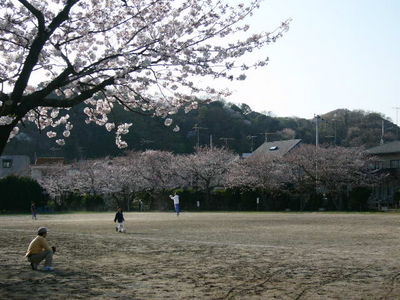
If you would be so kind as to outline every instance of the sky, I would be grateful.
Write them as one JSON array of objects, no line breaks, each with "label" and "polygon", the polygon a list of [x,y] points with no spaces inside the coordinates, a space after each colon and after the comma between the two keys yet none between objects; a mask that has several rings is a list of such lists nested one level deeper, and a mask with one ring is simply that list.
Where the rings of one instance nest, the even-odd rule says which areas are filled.
[{"label": "sky", "polygon": [[258,11],[248,22],[254,31],[265,31],[272,30],[284,20],[292,18],[290,29],[280,40],[254,55],[270,56],[270,64],[265,68],[249,72],[246,81],[235,82],[229,86],[233,94],[225,100],[236,103],[246,103],[256,112],[270,112],[279,117],[298,117],[311,119],[316,114],[322,114],[341,108],[381,113],[395,122],[400,121],[400,0],[265,0]]}]

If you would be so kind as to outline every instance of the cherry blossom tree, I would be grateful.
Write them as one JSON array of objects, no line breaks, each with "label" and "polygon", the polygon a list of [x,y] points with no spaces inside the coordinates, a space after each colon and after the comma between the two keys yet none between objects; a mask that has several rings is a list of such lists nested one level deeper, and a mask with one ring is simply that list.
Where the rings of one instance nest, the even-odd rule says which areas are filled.
[{"label": "cherry blossom tree", "polygon": [[[174,124],[170,117],[182,106],[187,112],[197,107],[199,97],[225,95],[226,91],[201,85],[198,77],[221,78],[243,80],[248,69],[267,65],[268,58],[251,61],[245,59],[246,54],[274,42],[288,30],[288,20],[272,31],[250,34],[248,25],[243,22],[259,7],[260,0],[252,0],[242,4],[228,5],[228,1],[212,0],[194,0],[188,1],[160,0],[1,0],[0,8],[0,153],[2,153],[6,144],[26,122],[34,122],[40,130],[44,131],[60,145],[65,144],[65,138],[70,135],[73,125],[69,120],[71,107],[84,103],[83,113],[87,116],[87,123],[93,122],[116,134],[115,142],[120,149],[128,145],[121,139],[128,131],[132,124],[111,122],[108,116],[117,104],[129,111],[165,117],[165,125]],[[53,127],[63,126],[62,136],[58,136]]]},{"label": "cherry blossom tree", "polygon": [[[99,196],[105,200],[109,199],[108,195],[115,193],[118,188],[115,183],[114,177],[115,173],[111,167],[111,160],[108,156],[102,159],[92,160],[84,160],[70,164],[58,164],[40,167],[40,177],[36,176],[38,181],[46,190],[49,194],[61,207],[68,208],[74,205],[74,200],[83,199],[78,196],[89,195],[92,200]],[[85,202],[77,202],[76,208],[83,208]],[[111,208],[113,203],[106,202],[107,206]]]},{"label": "cherry blossom tree", "polygon": [[110,208],[114,206],[116,201],[119,205],[121,201],[126,201],[126,207],[129,209],[130,204],[133,193],[146,187],[143,179],[138,174],[138,169],[137,158],[141,155],[138,153],[130,152],[123,156],[114,158],[106,157],[101,159],[87,160],[83,160],[67,165],[59,165],[45,169],[39,181],[52,197],[59,196],[66,192],[72,192],[80,194],[89,194],[93,196],[102,196],[109,200],[107,204]]},{"label": "cherry blossom tree", "polygon": [[112,165],[112,160],[108,157],[100,159],[86,160],[82,160],[72,164],[70,167],[72,171],[68,174],[74,177],[69,180],[71,183],[70,187],[72,191],[73,190],[79,191],[81,193],[85,193],[93,195],[99,195],[114,192],[117,188],[114,183],[115,179],[115,174],[114,169]]},{"label": "cherry blossom tree", "polygon": [[108,164],[109,158],[105,158],[100,160],[93,160],[81,161],[71,164],[58,164],[43,166],[38,166],[34,176],[42,187],[46,189],[50,196],[55,199],[58,204],[62,206],[66,205],[68,206],[72,203],[66,203],[65,201],[72,194],[80,195],[85,194],[89,194],[93,196],[100,195],[113,191],[114,187],[108,179],[111,177],[106,174],[110,174]]},{"label": "cherry blossom tree", "polygon": [[261,154],[256,154],[246,159],[239,160],[234,163],[229,170],[226,177],[226,186],[232,188],[238,188],[252,190],[261,190],[261,191],[278,189],[283,184],[291,181],[292,179],[289,167],[281,157],[273,157]]},{"label": "cherry blossom tree", "polygon": [[206,193],[206,206],[208,206],[211,196],[211,190],[215,187],[224,186],[224,176],[228,170],[229,166],[237,156],[230,151],[223,148],[217,148],[201,147],[196,149],[196,152],[187,156],[183,161],[184,167],[182,168],[190,181],[190,185]]},{"label": "cherry blossom tree", "polygon": [[166,192],[174,189],[180,188],[185,185],[185,178],[180,168],[181,164],[178,163],[179,157],[168,151],[162,151],[148,150],[140,154],[137,166],[138,168],[138,176],[141,177],[144,182],[142,188],[150,194],[154,200],[152,206],[155,208],[165,208],[169,200],[168,195]]},{"label": "cherry blossom tree", "polygon": [[310,192],[310,190],[319,189],[330,195],[334,205],[341,210],[341,202],[340,192],[344,189],[357,186],[370,186],[380,180],[380,176],[375,174],[371,173],[369,168],[370,162],[373,158],[366,155],[362,148],[355,148],[333,147],[326,148],[309,145],[302,145],[300,148],[293,151],[285,158],[286,162],[292,166],[292,173],[294,181],[302,192]]},{"label": "cherry blossom tree", "polygon": [[292,178],[289,165],[285,162],[283,158],[274,156],[274,157],[259,153],[261,154],[255,154],[245,159],[238,160],[233,164],[231,166],[226,176],[226,187],[242,193],[248,193],[260,196],[264,207],[273,207],[276,199],[282,192],[286,190],[286,184],[291,182]]},{"label": "cherry blossom tree", "polygon": [[129,211],[133,200],[136,193],[143,190],[147,188],[147,183],[145,179],[141,176],[141,166],[140,161],[142,153],[130,151],[124,154],[126,155],[113,158],[109,165],[109,171],[106,176],[108,177],[108,184],[113,187],[112,194],[119,204],[121,201],[127,204],[125,206]]},{"label": "cherry blossom tree", "polygon": [[70,167],[65,165],[54,165],[41,169],[39,177],[36,177],[36,179],[40,185],[44,188],[51,197],[59,197],[66,192],[71,191],[72,181],[72,176]]}]

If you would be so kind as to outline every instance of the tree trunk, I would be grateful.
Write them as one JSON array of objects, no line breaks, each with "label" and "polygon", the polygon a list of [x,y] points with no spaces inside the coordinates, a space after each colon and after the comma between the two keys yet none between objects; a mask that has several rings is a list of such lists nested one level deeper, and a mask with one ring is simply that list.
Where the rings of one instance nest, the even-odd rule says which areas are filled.
[{"label": "tree trunk", "polygon": [[[166,195],[165,191],[164,190],[162,191],[154,192],[150,192],[150,195],[153,200],[151,203],[150,208],[154,210],[164,211],[170,209],[171,206],[169,197],[167,196]],[[167,198],[167,197],[168,197],[168,201]]]},{"label": "tree trunk", "polygon": [[208,210],[212,209],[210,207],[211,200],[210,202],[211,198],[211,190],[208,186],[206,189],[206,194],[205,205],[206,209],[210,209]]},{"label": "tree trunk", "polygon": [[305,208],[310,198],[310,195],[309,194],[305,194],[303,193],[301,197],[300,204],[300,211],[303,211]]},{"label": "tree trunk", "polygon": [[2,155],[7,144],[8,139],[12,130],[14,126],[12,124],[10,125],[0,126],[0,155]]}]

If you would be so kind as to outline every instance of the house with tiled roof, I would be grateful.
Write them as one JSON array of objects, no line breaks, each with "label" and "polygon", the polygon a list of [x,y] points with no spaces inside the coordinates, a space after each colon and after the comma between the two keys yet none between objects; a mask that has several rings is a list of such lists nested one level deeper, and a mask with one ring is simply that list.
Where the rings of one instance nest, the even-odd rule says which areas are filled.
[{"label": "house with tiled roof", "polygon": [[388,143],[377,146],[366,150],[366,154],[367,153],[376,157],[377,158],[375,162],[376,164],[375,168],[386,169],[396,169],[400,168],[400,141],[394,141]]},{"label": "house with tiled roof", "polygon": [[62,157],[38,157],[33,165],[31,165],[31,177],[37,180],[40,180],[45,173],[46,175],[47,170],[54,169],[52,168],[57,168],[65,164],[65,159]]},{"label": "house with tiled roof", "polygon": [[385,172],[387,175],[383,182],[374,188],[368,203],[371,208],[383,209],[386,208],[399,208],[400,182],[400,141],[393,141],[366,150],[366,153],[374,157],[372,168],[377,172]]},{"label": "house with tiled roof", "polygon": [[301,139],[291,139],[289,140],[282,140],[269,142],[265,142],[252,153],[252,155],[256,155],[260,154],[273,156],[278,157],[282,157],[286,155],[298,147],[301,143]]}]

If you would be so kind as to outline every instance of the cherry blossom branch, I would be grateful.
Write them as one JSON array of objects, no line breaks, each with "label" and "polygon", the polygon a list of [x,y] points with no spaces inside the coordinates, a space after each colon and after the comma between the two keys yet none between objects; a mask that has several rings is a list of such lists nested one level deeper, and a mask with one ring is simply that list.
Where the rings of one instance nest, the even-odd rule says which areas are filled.
[{"label": "cherry blossom branch", "polygon": [[40,11],[37,9],[27,1],[25,0],[17,0],[22,4],[37,18],[38,22],[39,33],[40,32],[44,32],[45,28],[45,20],[44,16],[41,11]]},{"label": "cherry blossom branch", "polygon": [[[12,93],[10,97],[12,101],[16,103],[21,101],[21,97],[27,85],[29,79],[31,75],[33,69],[37,63],[42,50],[46,42],[54,31],[66,20],[68,19],[68,15],[70,10],[74,4],[75,4],[80,0],[68,0],[63,10],[61,10],[48,26],[48,30],[45,30],[44,26],[39,26],[39,30],[36,37],[32,43],[29,53],[24,62],[22,70],[19,77],[16,82]],[[25,0],[18,0],[26,6],[27,1]],[[35,14],[35,10],[31,10],[32,13]]]},{"label": "cherry blossom branch", "polygon": [[53,99],[55,98],[47,99],[49,98],[42,99],[36,104],[40,106],[51,107],[63,107],[61,108],[71,107],[82,102],[87,99],[91,98],[93,95],[102,90],[106,87],[110,85],[114,84],[115,79],[114,78],[110,78],[106,80],[105,80],[92,89],[84,91],[78,95],[74,97],[67,99]]}]

